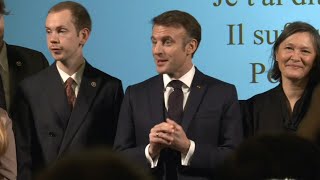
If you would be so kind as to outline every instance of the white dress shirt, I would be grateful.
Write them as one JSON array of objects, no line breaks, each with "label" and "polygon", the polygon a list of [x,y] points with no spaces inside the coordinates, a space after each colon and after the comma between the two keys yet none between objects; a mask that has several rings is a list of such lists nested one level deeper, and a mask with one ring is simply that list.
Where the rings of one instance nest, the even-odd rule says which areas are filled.
[{"label": "white dress shirt", "polygon": [[65,85],[66,80],[70,77],[74,80],[75,83],[73,83],[72,87],[75,93],[76,98],[77,97],[80,87],[81,83],[84,70],[85,66],[85,63],[83,63],[80,67],[78,71],[71,75],[71,76],[69,75],[59,68],[57,64],[56,65],[58,71],[61,77],[63,85],[64,83]]},{"label": "white dress shirt", "polygon": [[[184,95],[183,104],[183,108],[185,107],[188,97],[190,93],[190,89],[193,78],[195,74],[195,67],[193,66],[187,73],[180,78],[178,80],[179,80],[183,83],[182,87],[182,91]],[[168,102],[169,95],[175,90],[171,87],[167,85],[173,80],[177,80],[176,79],[171,79],[168,74],[163,74],[164,92],[164,96],[165,106],[168,111]],[[188,166],[190,163],[191,158],[193,155],[195,149],[195,145],[194,141],[190,140],[190,146],[187,154],[185,155],[181,153],[181,165]],[[148,160],[150,163],[152,168],[156,167],[159,159],[160,155],[152,159],[148,151],[150,144],[148,144],[145,149],[145,155]]]}]

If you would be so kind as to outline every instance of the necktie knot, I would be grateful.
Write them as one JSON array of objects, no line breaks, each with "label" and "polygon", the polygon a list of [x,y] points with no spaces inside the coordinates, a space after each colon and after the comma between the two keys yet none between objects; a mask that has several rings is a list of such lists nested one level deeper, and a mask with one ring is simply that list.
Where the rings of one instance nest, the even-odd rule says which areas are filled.
[{"label": "necktie knot", "polygon": [[168,84],[175,89],[181,89],[181,88],[183,84],[183,82],[179,80],[173,80]]},{"label": "necktie knot", "polygon": [[72,86],[74,82],[73,78],[69,77],[66,81],[66,86]]}]

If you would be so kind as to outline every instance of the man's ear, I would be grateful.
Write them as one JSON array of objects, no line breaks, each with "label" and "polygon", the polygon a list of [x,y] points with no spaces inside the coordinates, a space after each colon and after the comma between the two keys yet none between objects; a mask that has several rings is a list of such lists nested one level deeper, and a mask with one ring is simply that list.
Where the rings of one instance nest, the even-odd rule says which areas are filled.
[{"label": "man's ear", "polygon": [[90,34],[90,30],[87,28],[82,28],[84,29],[80,30],[79,34],[80,40],[80,44],[83,45],[86,43],[89,38]]},{"label": "man's ear", "polygon": [[186,48],[187,54],[194,54],[194,53],[197,49],[198,45],[198,41],[196,39],[192,39],[187,43]]}]

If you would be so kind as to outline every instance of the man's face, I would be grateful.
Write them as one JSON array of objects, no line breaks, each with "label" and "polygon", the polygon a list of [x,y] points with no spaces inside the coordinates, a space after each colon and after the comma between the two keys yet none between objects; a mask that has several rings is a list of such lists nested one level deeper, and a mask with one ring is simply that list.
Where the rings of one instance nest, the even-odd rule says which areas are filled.
[{"label": "man's face", "polygon": [[61,10],[63,11],[49,13],[46,20],[47,44],[53,58],[57,61],[62,61],[60,62],[68,61],[72,61],[81,57],[82,57],[82,49],[84,42],[82,33],[77,32],[76,28],[73,22],[73,18],[71,12],[68,10]]},{"label": "man's face", "polygon": [[189,71],[192,66],[192,53],[194,52],[193,47],[188,41],[187,43],[188,37],[186,31],[183,27],[170,27],[159,25],[154,25],[151,39],[152,41],[152,51],[158,73],[163,74],[167,74],[173,78],[179,78]]},{"label": "man's face", "polygon": [[4,15],[2,14],[0,14],[0,51],[1,49],[3,44],[4,32]]}]

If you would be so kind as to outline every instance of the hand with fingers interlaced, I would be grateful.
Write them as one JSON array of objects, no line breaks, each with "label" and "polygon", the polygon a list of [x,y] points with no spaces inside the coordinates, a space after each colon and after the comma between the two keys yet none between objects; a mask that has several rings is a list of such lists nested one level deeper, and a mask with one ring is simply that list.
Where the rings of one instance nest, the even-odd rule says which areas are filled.
[{"label": "hand with fingers interlaced", "polygon": [[187,153],[190,146],[190,141],[187,137],[182,127],[174,121],[168,118],[166,121],[156,125],[150,130],[149,139],[150,146],[149,147],[149,153],[152,158],[158,156],[163,148],[170,148],[178,151],[184,154],[186,154]]}]

